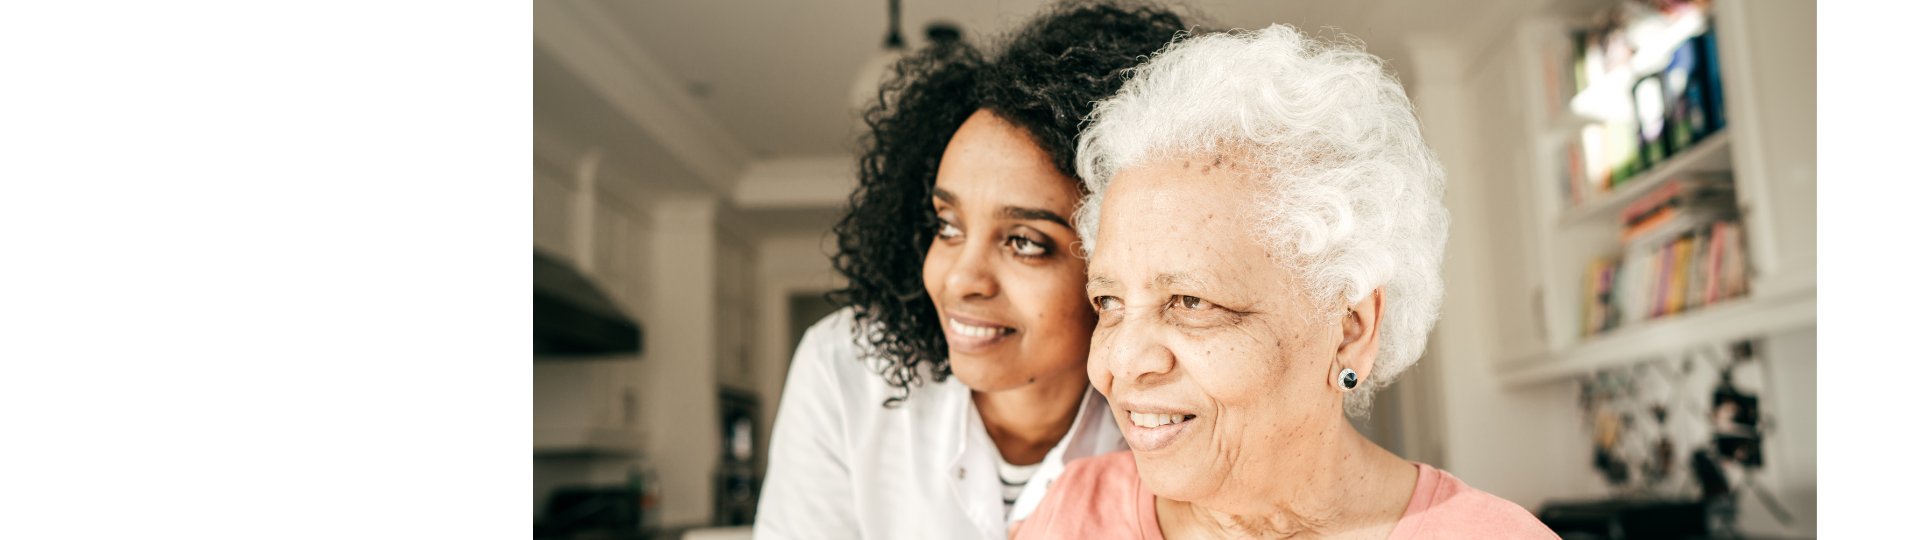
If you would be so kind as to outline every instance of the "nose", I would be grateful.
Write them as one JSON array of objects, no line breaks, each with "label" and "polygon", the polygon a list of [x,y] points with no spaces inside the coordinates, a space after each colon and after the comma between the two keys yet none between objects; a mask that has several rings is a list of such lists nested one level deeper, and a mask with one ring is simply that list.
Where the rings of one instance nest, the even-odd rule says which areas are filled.
[{"label": "nose", "polygon": [[1175,362],[1174,354],[1161,340],[1158,327],[1145,317],[1136,317],[1096,332],[1090,358],[1090,365],[1103,365],[1108,373],[1099,375],[1111,376],[1116,384],[1148,385],[1172,372]]},{"label": "nose", "polygon": [[963,299],[984,299],[996,297],[999,291],[992,258],[993,246],[989,239],[971,239],[963,245],[961,251],[944,278],[947,291],[954,298]]}]

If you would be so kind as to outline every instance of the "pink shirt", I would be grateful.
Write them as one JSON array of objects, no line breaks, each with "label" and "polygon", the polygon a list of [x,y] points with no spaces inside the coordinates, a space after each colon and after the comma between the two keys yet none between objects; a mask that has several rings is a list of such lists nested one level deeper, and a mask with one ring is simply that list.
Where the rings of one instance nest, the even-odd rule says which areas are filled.
[{"label": "pink shirt", "polygon": [[[1154,495],[1143,488],[1131,452],[1119,451],[1070,463],[1049,489],[1047,497],[1029,518],[1015,526],[1012,538],[1096,538],[1164,540],[1155,512]],[[1516,504],[1475,489],[1446,472],[1418,462],[1418,476],[1409,505],[1390,534],[1389,540],[1460,538],[1559,538],[1533,515]]]}]

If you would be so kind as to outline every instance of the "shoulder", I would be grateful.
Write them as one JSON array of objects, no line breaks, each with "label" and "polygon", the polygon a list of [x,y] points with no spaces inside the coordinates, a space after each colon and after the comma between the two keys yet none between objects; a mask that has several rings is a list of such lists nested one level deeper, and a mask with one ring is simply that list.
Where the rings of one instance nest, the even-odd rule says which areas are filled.
[{"label": "shoulder", "polygon": [[[1472,487],[1446,471],[1423,464],[1418,464],[1421,470],[1419,482],[1416,486],[1414,504],[1410,504],[1409,515],[1402,518],[1402,525],[1418,518],[1420,537],[1491,537],[1514,538],[1559,538],[1530,512],[1515,503]],[[1416,506],[1424,506],[1423,516],[1415,516]],[[1418,505],[1421,499],[1426,499],[1424,505]]]},{"label": "shoulder", "polygon": [[1067,464],[1051,489],[1073,488],[1084,491],[1105,487],[1109,488],[1123,486],[1130,488],[1135,484],[1138,476],[1136,466],[1130,451],[1116,451],[1093,457],[1073,461]]},{"label": "shoulder", "polygon": [[807,328],[800,341],[796,354],[811,352],[824,357],[849,357],[854,347],[853,316],[853,308],[841,308],[824,317]]},{"label": "shoulder", "polygon": [[805,331],[793,355],[792,364],[789,368],[792,377],[806,376],[823,378],[836,381],[840,392],[865,387],[863,379],[879,379],[870,375],[865,363],[861,361],[853,323],[853,312],[851,308],[842,308],[817,321]]},{"label": "shoulder", "polygon": [[817,369],[829,369],[838,374],[859,375],[879,382],[880,378],[874,373],[876,359],[862,347],[862,343],[870,340],[871,333],[885,331],[878,328],[862,328],[855,323],[854,308],[843,307],[822,318],[807,329],[800,340],[795,352],[794,370],[806,363]]},{"label": "shoulder", "polygon": [[1072,461],[1050,485],[1045,499],[1030,518],[1019,526],[1018,538],[1048,538],[1108,536],[1112,533],[1137,530],[1142,522],[1137,503],[1140,488],[1135,463],[1129,451],[1117,451],[1098,456]]},{"label": "shoulder", "polygon": [[841,308],[818,321],[806,330],[793,354],[784,394],[808,400],[830,400],[842,403],[842,408],[849,411],[860,410],[879,414],[889,411],[901,411],[934,408],[926,412],[938,412],[952,406],[949,386],[955,381],[933,381],[929,376],[915,386],[903,408],[891,409],[882,406],[888,399],[898,394],[898,390],[876,371],[876,360],[862,349],[862,330],[855,324],[853,308]]},{"label": "shoulder", "polygon": [[884,385],[880,378],[871,374],[859,360],[853,330],[851,309],[841,309],[819,320],[805,331],[792,355],[781,395],[782,408],[777,418],[776,427],[820,424],[828,422],[849,426],[848,411],[857,410],[862,402],[879,409],[884,398],[875,387]]}]

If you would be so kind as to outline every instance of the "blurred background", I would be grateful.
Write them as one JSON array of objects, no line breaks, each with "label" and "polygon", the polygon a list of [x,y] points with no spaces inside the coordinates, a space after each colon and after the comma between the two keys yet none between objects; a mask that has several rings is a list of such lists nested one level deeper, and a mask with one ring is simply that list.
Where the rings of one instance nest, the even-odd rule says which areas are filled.
[{"label": "blurred background", "polygon": [[[1423,361],[1383,395],[1361,429],[1401,456],[1442,467],[1474,486],[1526,506],[1567,537],[1813,537],[1815,529],[1815,6],[1811,0],[1475,0],[1193,1],[1169,4],[1204,28],[1258,28],[1274,23],[1359,37],[1407,86],[1428,141],[1447,168],[1453,226],[1445,264],[1447,299]],[[887,48],[890,1],[878,0],[686,2],[586,0],[534,1],[534,469],[532,503],[537,538],[675,538],[691,529],[751,524],[788,360],[802,331],[834,308],[822,296],[835,286],[829,229],[851,192],[858,106],[877,86],[879,69],[902,52]],[[898,29],[908,51],[943,33],[982,45],[1041,10],[1042,1],[899,0]]]}]

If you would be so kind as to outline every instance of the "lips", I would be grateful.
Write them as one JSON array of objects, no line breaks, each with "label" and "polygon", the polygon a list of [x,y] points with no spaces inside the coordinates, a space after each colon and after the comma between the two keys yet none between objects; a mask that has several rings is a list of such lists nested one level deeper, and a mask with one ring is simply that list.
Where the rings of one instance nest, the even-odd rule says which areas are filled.
[{"label": "lips", "polygon": [[1015,328],[989,321],[956,315],[949,315],[943,325],[949,346],[954,352],[965,353],[979,353],[995,347],[1017,332]]},{"label": "lips", "polygon": [[1176,407],[1135,403],[1114,403],[1116,418],[1121,426],[1123,434],[1132,450],[1139,453],[1148,453],[1166,448],[1174,444],[1197,419],[1198,415]]}]

